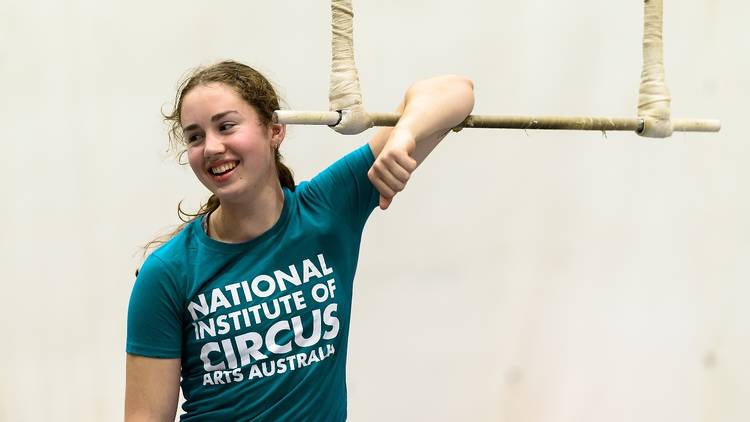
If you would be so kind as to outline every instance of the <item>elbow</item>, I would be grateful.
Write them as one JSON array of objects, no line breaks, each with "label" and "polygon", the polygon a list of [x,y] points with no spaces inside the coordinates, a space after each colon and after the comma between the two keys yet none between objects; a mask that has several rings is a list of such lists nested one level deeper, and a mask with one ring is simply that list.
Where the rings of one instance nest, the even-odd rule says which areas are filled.
[{"label": "elbow", "polygon": [[414,96],[427,93],[431,94],[451,92],[459,94],[473,98],[473,81],[469,78],[464,76],[452,74],[446,74],[418,81],[411,85],[407,91],[407,97]]},{"label": "elbow", "polygon": [[445,75],[444,78],[445,88],[448,92],[452,92],[454,96],[464,104],[470,104],[473,108],[474,100],[474,86],[473,82],[470,78],[460,75]]},{"label": "elbow", "polygon": [[473,108],[475,100],[474,91],[474,84],[471,79],[466,77],[461,76],[457,78],[459,78],[464,90],[464,94],[469,104],[469,112],[466,114],[470,113]]},{"label": "elbow", "polygon": [[460,106],[462,114],[469,115],[473,109],[475,101],[473,81],[467,77],[459,75],[446,75],[446,84],[445,89],[453,94],[456,104]]},{"label": "elbow", "polygon": [[470,78],[460,75],[446,75],[453,80],[453,83],[468,91],[468,94],[473,97],[473,92],[474,86],[473,82]]},{"label": "elbow", "polygon": [[469,95],[473,95],[474,84],[472,80],[466,76],[454,74],[449,74],[437,77],[441,84],[452,87],[459,90],[465,90]]},{"label": "elbow", "polygon": [[461,110],[466,109],[467,116],[473,108],[474,102],[474,86],[473,81],[469,78],[461,75],[453,74],[447,74],[423,80],[417,82],[408,89],[406,97],[407,102],[411,98],[424,96],[443,100],[458,106]]}]

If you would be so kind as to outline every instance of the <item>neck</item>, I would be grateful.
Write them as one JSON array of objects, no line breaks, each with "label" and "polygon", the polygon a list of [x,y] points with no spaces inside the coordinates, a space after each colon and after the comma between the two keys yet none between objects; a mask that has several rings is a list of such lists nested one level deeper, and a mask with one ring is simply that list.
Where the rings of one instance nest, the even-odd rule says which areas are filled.
[{"label": "neck", "polygon": [[264,189],[250,201],[234,202],[224,202],[211,214],[208,229],[209,236],[213,239],[228,243],[241,243],[254,239],[269,230],[279,220],[284,204],[284,194],[279,183]]}]

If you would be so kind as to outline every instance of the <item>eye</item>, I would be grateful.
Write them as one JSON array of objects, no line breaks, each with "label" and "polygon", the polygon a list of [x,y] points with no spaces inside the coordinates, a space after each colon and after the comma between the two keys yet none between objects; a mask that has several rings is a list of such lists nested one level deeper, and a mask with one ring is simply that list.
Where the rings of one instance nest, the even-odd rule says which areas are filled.
[{"label": "eye", "polygon": [[221,124],[220,123],[219,130],[221,131],[225,131],[230,129],[234,127],[236,125],[233,123],[229,122],[225,122]]},{"label": "eye", "polygon": [[190,144],[198,142],[202,139],[202,135],[200,134],[192,134],[188,136],[187,139],[188,144]]}]

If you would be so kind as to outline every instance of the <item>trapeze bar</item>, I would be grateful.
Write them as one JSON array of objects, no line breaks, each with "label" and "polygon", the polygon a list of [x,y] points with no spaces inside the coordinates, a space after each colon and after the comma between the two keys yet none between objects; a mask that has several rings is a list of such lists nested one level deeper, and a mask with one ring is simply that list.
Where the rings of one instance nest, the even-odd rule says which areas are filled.
[{"label": "trapeze bar", "polygon": [[713,119],[676,119],[672,121],[674,131],[687,132],[719,132],[721,128],[721,124],[719,120]]},{"label": "trapeze bar", "polygon": [[341,118],[341,113],[336,111],[302,111],[280,110],[275,110],[273,118],[274,122],[278,123],[287,124],[314,125],[321,125],[334,126],[340,122]]},{"label": "trapeze bar", "polygon": [[[643,120],[639,118],[572,117],[564,116],[504,116],[470,115],[455,129],[468,128],[540,129],[547,130],[585,130],[608,131],[639,131],[643,129]],[[336,126],[341,120],[341,112],[335,111],[303,111],[279,110],[274,113],[274,122],[288,124],[321,125]],[[719,132],[721,125],[718,120],[710,119],[677,119],[672,121],[674,131],[695,132]],[[401,115],[394,113],[368,113],[374,126],[395,126]]]}]

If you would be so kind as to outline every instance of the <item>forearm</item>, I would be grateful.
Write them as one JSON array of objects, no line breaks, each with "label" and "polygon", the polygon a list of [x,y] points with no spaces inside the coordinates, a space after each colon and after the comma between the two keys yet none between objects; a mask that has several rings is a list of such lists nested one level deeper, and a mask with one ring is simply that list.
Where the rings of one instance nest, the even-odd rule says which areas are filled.
[{"label": "forearm", "polygon": [[471,113],[474,104],[473,85],[471,81],[463,77],[451,75],[445,75],[431,78],[417,82],[408,89],[405,95],[402,116],[394,129],[400,130],[404,129],[409,131],[417,143],[433,138],[437,135],[442,135],[459,124]]},{"label": "forearm", "polygon": [[473,85],[470,80],[457,76],[447,75],[427,79],[416,83],[409,88],[397,110],[401,117],[395,127],[380,129],[369,143],[376,160],[368,173],[368,177],[381,194],[380,207],[386,210],[395,194],[404,188],[411,174],[451,129],[459,124],[470,114],[474,104]]}]

